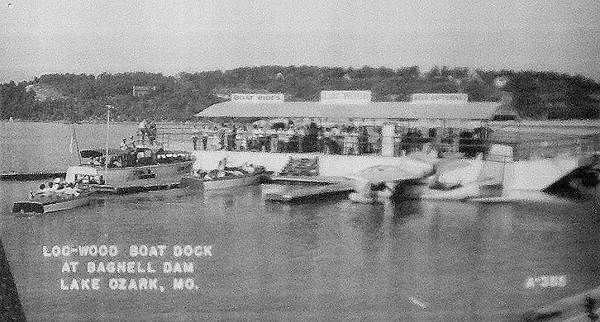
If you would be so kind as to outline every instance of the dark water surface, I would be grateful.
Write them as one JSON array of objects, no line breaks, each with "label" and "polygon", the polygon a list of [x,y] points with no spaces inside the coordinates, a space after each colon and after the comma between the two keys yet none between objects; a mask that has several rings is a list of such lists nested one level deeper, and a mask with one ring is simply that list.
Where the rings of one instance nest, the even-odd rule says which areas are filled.
[{"label": "dark water surface", "polygon": [[[600,226],[598,200],[583,200],[567,203],[485,204],[453,202],[411,202],[365,205],[337,199],[294,205],[264,202],[261,197],[261,186],[208,192],[180,189],[149,192],[131,195],[102,197],[91,206],[47,215],[22,218],[10,214],[11,203],[20,199],[40,182],[0,182],[1,236],[28,320],[190,320],[213,319],[296,320],[498,320],[511,319],[524,310],[600,286]],[[111,290],[108,286],[97,290],[60,290],[60,279],[91,277],[86,272],[60,273],[64,261],[97,262],[98,258],[71,257],[49,258],[42,255],[42,245],[117,244],[121,253],[113,261],[135,261],[125,254],[130,244],[162,245],[212,245],[212,256],[193,258],[195,272],[179,276],[193,278],[198,288],[193,290],[172,290],[172,274],[156,274],[166,291]],[[6,160],[19,160],[31,153],[44,153],[54,150],[46,143],[7,141],[6,125],[0,125],[3,151],[8,148],[16,156],[3,156],[2,168],[7,169]],[[565,276],[567,285],[557,287],[527,286],[529,277]],[[98,274],[105,281],[112,277],[141,277],[149,274]],[[57,133],[66,133],[68,154],[69,126],[55,125]],[[156,263],[179,260],[171,257],[150,260]],[[60,165],[65,156],[50,163]],[[28,124],[32,129],[48,125]],[[24,169],[40,169],[30,164]],[[122,126],[123,132],[133,127]],[[31,148],[18,149],[20,144]]]}]

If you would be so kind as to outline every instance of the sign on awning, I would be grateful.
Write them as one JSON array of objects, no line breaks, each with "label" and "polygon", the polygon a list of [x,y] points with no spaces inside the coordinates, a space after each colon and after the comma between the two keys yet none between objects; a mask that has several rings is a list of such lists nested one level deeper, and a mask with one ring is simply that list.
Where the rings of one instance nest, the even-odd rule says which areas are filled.
[{"label": "sign on awning", "polygon": [[242,102],[253,102],[257,103],[258,102],[262,103],[275,102],[279,103],[284,101],[284,93],[266,94],[250,94],[236,93],[231,95],[231,101]]}]

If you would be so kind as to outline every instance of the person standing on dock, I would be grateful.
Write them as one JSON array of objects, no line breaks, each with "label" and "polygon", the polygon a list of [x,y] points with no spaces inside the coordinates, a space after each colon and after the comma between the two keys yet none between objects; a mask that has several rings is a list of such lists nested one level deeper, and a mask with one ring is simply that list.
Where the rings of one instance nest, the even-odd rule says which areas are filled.
[{"label": "person standing on dock", "polygon": [[193,150],[197,150],[197,147],[198,137],[195,132],[192,136]]},{"label": "person standing on dock", "polygon": [[125,138],[122,138],[122,143],[121,141],[120,149],[124,151],[128,150],[128,148],[129,148]]},{"label": "person standing on dock", "polygon": [[146,119],[144,119],[139,123],[138,128],[138,130],[141,137],[143,143],[145,140],[145,138],[147,133],[146,129],[147,123]]},{"label": "person standing on dock", "polygon": [[128,147],[133,150],[134,148],[135,150],[135,142],[134,137],[133,135],[129,138]]},{"label": "person standing on dock", "polygon": [[157,136],[157,127],[155,122],[151,120],[148,124],[146,129],[146,133],[150,144],[154,145],[154,141],[156,140]]}]

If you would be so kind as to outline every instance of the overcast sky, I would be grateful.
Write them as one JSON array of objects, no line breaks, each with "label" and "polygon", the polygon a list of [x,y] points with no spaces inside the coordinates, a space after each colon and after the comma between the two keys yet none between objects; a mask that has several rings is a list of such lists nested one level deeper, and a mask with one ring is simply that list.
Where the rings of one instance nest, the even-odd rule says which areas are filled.
[{"label": "overcast sky", "polygon": [[452,0],[328,1],[324,0],[278,1],[176,0],[163,1],[61,0],[0,0],[5,3],[0,9],[0,81],[31,79],[35,76],[47,73],[89,73],[139,71],[161,72],[166,74],[262,65],[375,66],[397,67],[417,65],[427,69],[433,65],[462,66],[485,69],[548,70],[583,75],[600,81],[600,0],[538,1]]}]

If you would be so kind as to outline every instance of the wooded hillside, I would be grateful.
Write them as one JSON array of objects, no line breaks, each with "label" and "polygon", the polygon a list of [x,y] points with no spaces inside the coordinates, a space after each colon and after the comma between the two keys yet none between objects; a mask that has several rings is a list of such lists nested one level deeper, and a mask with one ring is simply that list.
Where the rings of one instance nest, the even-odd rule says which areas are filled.
[{"label": "wooded hillside", "polygon": [[[115,106],[113,113],[115,119],[136,121],[144,118],[158,120],[193,120],[193,115],[210,105],[225,100],[228,94],[239,92],[283,92],[287,101],[305,101],[318,100],[320,90],[372,90],[374,101],[396,101],[409,100],[410,94],[419,92],[442,93],[465,92],[471,101],[499,100],[500,94],[493,81],[502,75],[508,79],[505,89],[513,94],[515,107],[522,117],[534,119],[600,119],[600,84],[584,77],[547,72],[481,71],[471,71],[467,68],[435,67],[424,73],[416,66],[396,69],[364,67],[358,69],[354,68],[299,66],[262,66],[237,68],[232,70],[183,73],[173,76],[143,72],[93,75],[57,74],[42,75],[28,82],[0,84],[0,119],[53,120],[78,121],[104,119],[106,103]],[[132,86],[145,86],[156,87],[148,95],[137,97],[132,96]],[[52,89],[61,94],[45,97],[39,93],[36,100],[35,88]]]}]

